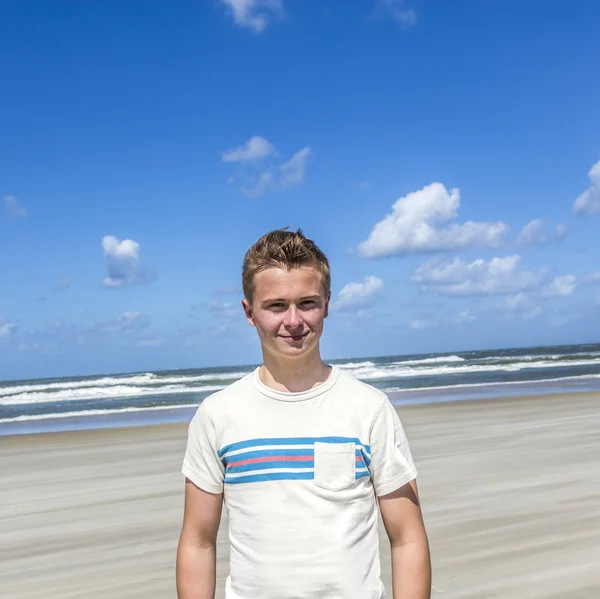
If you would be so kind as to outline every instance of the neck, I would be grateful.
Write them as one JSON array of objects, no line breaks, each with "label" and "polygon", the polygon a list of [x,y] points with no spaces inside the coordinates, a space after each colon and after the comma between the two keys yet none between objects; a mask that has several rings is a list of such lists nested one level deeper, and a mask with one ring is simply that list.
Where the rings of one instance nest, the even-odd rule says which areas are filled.
[{"label": "neck", "polygon": [[279,356],[272,356],[263,352],[263,364],[259,371],[259,377],[265,385],[277,391],[290,392],[298,392],[310,390],[326,381],[330,374],[331,370],[322,360],[318,351],[302,358],[292,359],[283,359]]}]

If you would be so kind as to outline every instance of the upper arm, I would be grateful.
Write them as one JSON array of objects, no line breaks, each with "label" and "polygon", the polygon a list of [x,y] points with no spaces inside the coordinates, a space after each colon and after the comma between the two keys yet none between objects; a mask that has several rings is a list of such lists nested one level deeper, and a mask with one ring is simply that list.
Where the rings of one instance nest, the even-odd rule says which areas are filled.
[{"label": "upper arm", "polygon": [[386,532],[392,546],[398,546],[416,542],[427,541],[416,481],[413,480],[393,492],[378,498],[382,518]]},{"label": "upper arm", "polygon": [[201,489],[188,479],[186,479],[185,490],[185,503],[181,541],[186,544],[197,546],[215,546],[222,511],[223,493],[216,494],[207,492]]},{"label": "upper arm", "polygon": [[376,495],[380,497],[392,493],[417,477],[417,473],[403,426],[395,409],[386,397],[379,410],[371,426],[369,437],[371,456],[370,471]]}]

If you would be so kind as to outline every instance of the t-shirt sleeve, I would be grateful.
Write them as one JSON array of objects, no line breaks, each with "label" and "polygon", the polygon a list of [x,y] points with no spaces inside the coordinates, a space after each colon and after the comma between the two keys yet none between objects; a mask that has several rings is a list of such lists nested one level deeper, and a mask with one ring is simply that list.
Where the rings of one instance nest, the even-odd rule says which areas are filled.
[{"label": "t-shirt sleeve", "polygon": [[198,409],[189,426],[187,445],[182,468],[182,473],[199,488],[210,493],[223,493],[224,467],[217,453],[215,428],[204,402]]},{"label": "t-shirt sleeve", "polygon": [[417,473],[406,436],[400,418],[387,397],[372,424],[370,435],[371,460],[370,469],[376,495],[381,496],[391,493],[417,477]]}]

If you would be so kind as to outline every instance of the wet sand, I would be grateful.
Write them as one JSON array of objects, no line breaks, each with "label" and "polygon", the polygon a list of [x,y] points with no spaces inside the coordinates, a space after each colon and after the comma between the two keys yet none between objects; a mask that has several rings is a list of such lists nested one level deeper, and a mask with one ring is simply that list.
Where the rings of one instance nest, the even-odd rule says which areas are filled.
[{"label": "wet sand", "polygon": [[[600,393],[585,393],[399,407],[420,474],[419,485],[432,552],[434,587],[432,596],[447,599],[599,599],[600,591]],[[175,596],[175,552],[181,523],[183,484],[180,467],[185,445],[186,426],[178,424],[121,429],[0,437],[0,596],[12,599],[125,598],[163,599]],[[218,597],[222,597],[224,580],[228,570],[226,517],[218,539]],[[381,531],[382,564],[386,586],[390,583],[389,552],[385,536]]]}]

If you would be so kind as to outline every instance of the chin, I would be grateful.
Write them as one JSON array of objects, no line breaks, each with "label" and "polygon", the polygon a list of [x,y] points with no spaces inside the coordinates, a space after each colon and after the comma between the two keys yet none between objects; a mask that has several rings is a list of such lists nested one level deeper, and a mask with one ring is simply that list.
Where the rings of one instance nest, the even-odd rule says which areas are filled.
[{"label": "chin", "polygon": [[288,346],[279,350],[283,354],[289,356],[299,357],[311,353],[315,349],[315,345],[313,344],[302,343],[302,345],[294,346]]}]

